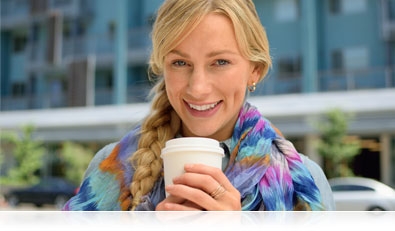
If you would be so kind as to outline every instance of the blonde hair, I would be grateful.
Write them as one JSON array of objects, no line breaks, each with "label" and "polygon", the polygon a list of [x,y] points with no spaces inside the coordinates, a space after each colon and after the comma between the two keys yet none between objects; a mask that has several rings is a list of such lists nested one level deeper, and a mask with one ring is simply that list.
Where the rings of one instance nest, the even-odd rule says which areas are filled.
[{"label": "blonde hair", "polygon": [[149,62],[149,66],[150,76],[159,78],[152,92],[155,96],[152,101],[151,112],[142,123],[140,137],[137,150],[132,156],[130,160],[135,169],[133,180],[130,186],[130,191],[132,196],[131,209],[134,210],[141,201],[142,197],[151,191],[155,183],[159,178],[162,172],[162,161],[160,157],[160,153],[166,141],[175,137],[180,127],[180,119],[171,106],[166,93],[166,87],[162,77],[164,65],[164,57],[187,37],[200,22],[204,16],[210,13],[219,13],[225,15],[230,18],[233,23],[234,28],[238,45],[243,55],[249,60],[257,65],[261,68],[261,76],[259,82],[265,77],[271,65],[271,60],[269,52],[269,43],[264,29],[256,12],[255,6],[251,0],[167,0],[162,5],[158,11],[157,17],[152,29],[152,50]]}]

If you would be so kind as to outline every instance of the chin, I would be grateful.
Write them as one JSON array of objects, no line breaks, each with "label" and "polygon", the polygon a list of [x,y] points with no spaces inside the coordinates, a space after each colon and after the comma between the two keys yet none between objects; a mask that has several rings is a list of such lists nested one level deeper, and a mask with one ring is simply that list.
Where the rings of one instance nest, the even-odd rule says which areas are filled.
[{"label": "chin", "polygon": [[210,131],[198,129],[194,129],[196,130],[191,130],[190,129],[189,134],[191,134],[191,136],[200,137],[211,137],[215,136],[215,131]]}]

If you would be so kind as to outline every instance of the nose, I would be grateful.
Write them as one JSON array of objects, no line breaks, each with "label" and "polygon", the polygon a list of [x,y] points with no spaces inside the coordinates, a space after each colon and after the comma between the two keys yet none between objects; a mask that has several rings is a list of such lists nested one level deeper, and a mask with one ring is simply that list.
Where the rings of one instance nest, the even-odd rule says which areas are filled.
[{"label": "nose", "polygon": [[195,66],[192,70],[190,74],[190,75],[187,88],[187,93],[194,97],[199,98],[204,97],[211,92],[211,81],[207,72],[204,68],[198,68]]}]

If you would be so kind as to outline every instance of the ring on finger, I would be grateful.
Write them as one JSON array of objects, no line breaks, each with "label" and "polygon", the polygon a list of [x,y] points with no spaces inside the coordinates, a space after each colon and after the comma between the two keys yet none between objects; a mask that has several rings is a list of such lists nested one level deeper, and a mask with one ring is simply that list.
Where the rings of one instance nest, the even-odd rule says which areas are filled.
[{"label": "ring on finger", "polygon": [[215,199],[217,199],[221,197],[226,191],[226,189],[221,185],[223,184],[218,184],[218,187],[211,193],[210,194],[211,197]]}]

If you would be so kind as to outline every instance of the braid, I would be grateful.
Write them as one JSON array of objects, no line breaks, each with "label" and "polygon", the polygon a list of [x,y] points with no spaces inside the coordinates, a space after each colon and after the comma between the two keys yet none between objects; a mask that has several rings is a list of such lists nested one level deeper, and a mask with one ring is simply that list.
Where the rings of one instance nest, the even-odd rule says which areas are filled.
[{"label": "braid", "polygon": [[131,157],[130,161],[135,170],[132,182],[130,186],[130,191],[132,195],[131,210],[135,209],[137,205],[141,203],[141,197],[145,195],[152,190],[154,184],[158,179],[162,170],[162,160],[160,157],[161,150],[164,146],[165,142],[175,136],[175,132],[178,130],[172,121],[178,118],[171,106],[166,93],[164,81],[162,80],[154,87],[155,95],[152,103],[151,112],[142,124],[141,129],[141,136],[138,145],[138,149]]}]

